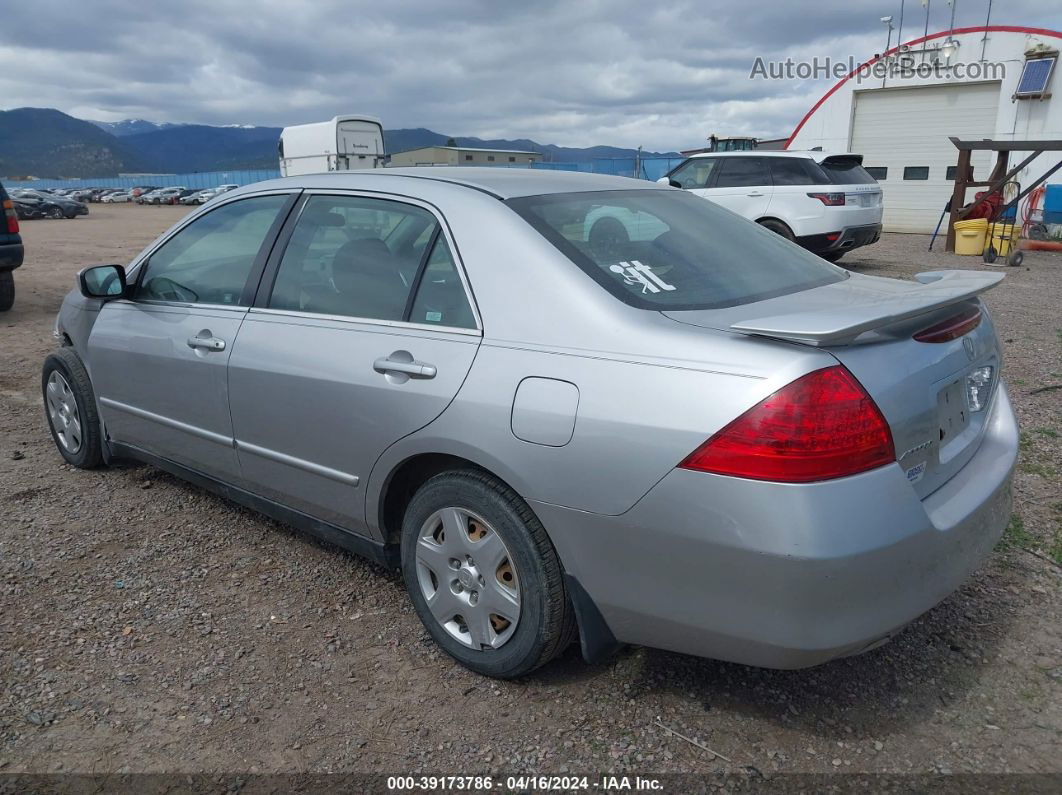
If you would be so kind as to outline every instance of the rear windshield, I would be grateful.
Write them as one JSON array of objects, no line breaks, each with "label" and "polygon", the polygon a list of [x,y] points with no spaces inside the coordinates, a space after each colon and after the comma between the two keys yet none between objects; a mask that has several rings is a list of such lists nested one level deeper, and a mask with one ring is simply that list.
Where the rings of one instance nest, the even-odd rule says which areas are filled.
[{"label": "rear windshield", "polygon": [[572,261],[617,298],[639,308],[662,310],[714,309],[745,304],[837,282],[847,277],[847,273],[783,238],[700,197],[683,191],[666,189],[555,194],[509,199],[508,204]]},{"label": "rear windshield", "polygon": [[829,177],[832,183],[840,185],[855,184],[871,184],[876,182],[873,176],[863,168],[859,161],[849,158],[827,158],[820,165]]}]

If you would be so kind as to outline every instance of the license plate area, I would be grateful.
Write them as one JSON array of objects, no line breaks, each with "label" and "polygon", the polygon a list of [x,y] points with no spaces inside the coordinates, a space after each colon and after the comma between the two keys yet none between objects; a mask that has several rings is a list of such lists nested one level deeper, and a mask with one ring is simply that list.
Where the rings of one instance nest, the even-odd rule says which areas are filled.
[{"label": "license plate area", "polygon": [[939,443],[942,449],[958,438],[969,425],[970,421],[970,414],[967,404],[963,381],[959,380],[952,383],[939,392],[937,401],[938,405]]}]

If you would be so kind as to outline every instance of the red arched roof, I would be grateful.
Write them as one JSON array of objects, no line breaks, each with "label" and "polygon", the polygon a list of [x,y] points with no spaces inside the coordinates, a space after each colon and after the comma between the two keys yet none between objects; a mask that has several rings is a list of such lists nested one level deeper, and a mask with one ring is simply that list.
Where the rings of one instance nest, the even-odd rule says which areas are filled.
[{"label": "red arched roof", "polygon": [[872,65],[882,58],[889,56],[898,51],[901,46],[911,46],[921,44],[930,40],[945,36],[981,32],[1003,32],[1022,33],[1062,38],[1062,32],[1048,29],[1020,26],[996,25],[959,28],[938,32],[914,39],[903,44],[899,44],[881,55],[877,55],[862,64],[843,78],[826,92],[812,107],[799,122],[787,140],[785,146],[786,150],[809,118],[845,83],[858,72]]}]

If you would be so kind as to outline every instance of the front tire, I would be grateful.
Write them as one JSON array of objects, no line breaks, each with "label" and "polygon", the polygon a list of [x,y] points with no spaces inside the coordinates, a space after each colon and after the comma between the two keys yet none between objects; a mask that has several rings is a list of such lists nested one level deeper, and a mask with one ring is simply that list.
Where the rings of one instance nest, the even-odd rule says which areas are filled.
[{"label": "front tire", "polygon": [[70,464],[83,470],[100,466],[103,462],[101,427],[91,382],[82,362],[72,348],[63,347],[46,357],[42,372],[42,389],[46,414],[52,437],[60,454]]},{"label": "front tire", "polygon": [[522,676],[556,657],[574,638],[574,616],[564,583],[562,566],[544,529],[527,504],[514,492],[491,475],[472,469],[445,472],[431,478],[415,493],[406,510],[402,528],[402,566],[405,583],[416,612],[434,640],[459,663],[482,675],[506,679]]},{"label": "front tire", "polygon": [[0,273],[0,312],[11,310],[15,297],[15,288],[13,272],[8,271]]},{"label": "front tire", "polygon": [[49,218],[56,219],[64,219],[64,213],[61,207],[55,206],[48,210],[47,214]]}]

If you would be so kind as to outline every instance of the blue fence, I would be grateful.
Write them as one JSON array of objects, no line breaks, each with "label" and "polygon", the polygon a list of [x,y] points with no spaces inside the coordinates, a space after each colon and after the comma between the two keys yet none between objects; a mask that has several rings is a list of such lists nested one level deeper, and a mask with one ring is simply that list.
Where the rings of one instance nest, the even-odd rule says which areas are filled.
[{"label": "blue fence", "polygon": [[[101,188],[130,188],[142,185],[152,185],[158,187],[182,186],[191,189],[210,188],[225,184],[245,185],[279,177],[279,169],[260,169],[180,174],[145,174],[110,178],[62,179],[44,179],[29,181],[4,180],[6,187],[62,188],[94,187]],[[595,160],[568,163],[546,162],[536,162],[530,167],[543,170],[560,170],[613,175],[652,180],[658,179],[681,162],[684,158],[645,158],[638,161],[634,158],[600,158]],[[497,167],[528,167],[501,164]]]}]

